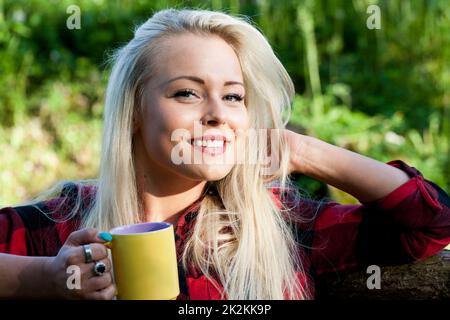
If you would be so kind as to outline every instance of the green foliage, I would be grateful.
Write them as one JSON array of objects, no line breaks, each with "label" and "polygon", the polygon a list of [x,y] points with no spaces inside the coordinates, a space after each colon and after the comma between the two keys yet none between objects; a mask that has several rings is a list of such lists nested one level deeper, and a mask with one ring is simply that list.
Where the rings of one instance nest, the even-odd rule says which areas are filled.
[{"label": "green foliage", "polygon": [[[96,177],[98,165],[103,97],[110,66],[105,63],[111,51],[131,39],[133,29],[159,9],[170,7],[198,7],[242,14],[250,16],[266,36],[293,79],[298,93],[293,106],[292,123],[302,126],[310,134],[332,143],[383,161],[402,159],[421,170],[427,178],[450,190],[450,92],[450,5],[447,0],[421,0],[411,1],[389,0],[322,0],[246,1],[230,0],[190,1],[164,0],[147,1],[67,0],[0,0],[0,149],[0,206],[16,203],[37,193],[59,179]],[[380,30],[369,30],[366,26],[368,4],[379,4],[382,21]],[[67,6],[77,4],[81,10],[81,29],[70,30],[66,28]],[[300,182],[313,194],[322,189],[318,183],[301,178]],[[355,201],[334,190],[332,196],[341,201]]]},{"label": "green foliage", "polygon": [[[332,94],[332,90],[326,94],[314,99],[297,96],[294,103],[291,124],[307,128],[307,133],[333,144],[368,156],[378,160],[386,162],[396,159],[400,159],[419,169],[427,179],[434,181],[446,190],[450,190],[450,157],[450,137],[441,134],[439,115],[435,113],[431,114],[426,129],[421,133],[415,129],[404,129],[405,116],[401,113],[396,113],[388,118],[382,115],[369,116],[359,111],[352,111],[348,106],[337,103],[338,98]],[[339,191],[333,189],[333,194],[336,199],[342,202],[356,202],[355,200]]]}]

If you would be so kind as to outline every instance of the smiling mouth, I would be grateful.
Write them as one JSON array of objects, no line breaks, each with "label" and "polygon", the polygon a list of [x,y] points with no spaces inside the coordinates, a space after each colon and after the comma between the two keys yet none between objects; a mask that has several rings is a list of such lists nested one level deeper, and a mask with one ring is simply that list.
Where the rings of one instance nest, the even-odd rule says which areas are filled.
[{"label": "smiling mouth", "polygon": [[191,139],[190,144],[196,149],[202,152],[213,156],[225,153],[227,146],[232,141],[227,140],[225,136],[204,136],[200,137]]}]

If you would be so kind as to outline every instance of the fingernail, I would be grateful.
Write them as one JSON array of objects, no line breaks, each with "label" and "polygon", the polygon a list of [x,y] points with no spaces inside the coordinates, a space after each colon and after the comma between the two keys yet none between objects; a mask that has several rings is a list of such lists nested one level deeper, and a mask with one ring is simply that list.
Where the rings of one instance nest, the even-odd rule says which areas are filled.
[{"label": "fingernail", "polygon": [[112,238],[111,234],[110,234],[106,232],[102,232],[98,234],[99,238],[105,241],[112,241],[113,238]]}]

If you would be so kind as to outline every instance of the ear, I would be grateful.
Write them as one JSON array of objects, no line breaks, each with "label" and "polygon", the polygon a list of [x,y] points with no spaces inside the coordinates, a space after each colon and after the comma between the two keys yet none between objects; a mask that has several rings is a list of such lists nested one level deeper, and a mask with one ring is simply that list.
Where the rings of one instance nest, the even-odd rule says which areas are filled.
[{"label": "ear", "polygon": [[141,93],[139,89],[137,89],[135,97],[135,103],[133,108],[132,131],[133,135],[137,133],[141,127],[142,118],[143,114],[143,107],[145,99],[145,92]]},{"label": "ear", "polygon": [[137,133],[139,131],[141,124],[141,122],[138,114],[136,111],[133,116],[133,120],[132,129],[133,135]]}]

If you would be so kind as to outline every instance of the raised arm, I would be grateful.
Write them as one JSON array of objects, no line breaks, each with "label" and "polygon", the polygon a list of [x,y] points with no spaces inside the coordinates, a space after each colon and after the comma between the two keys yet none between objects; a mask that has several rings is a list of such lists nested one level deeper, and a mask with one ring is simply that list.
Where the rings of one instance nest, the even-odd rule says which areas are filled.
[{"label": "raised arm", "polygon": [[291,131],[286,131],[291,147],[291,171],[298,172],[306,175],[333,186],[350,194],[356,198],[361,202],[369,202],[383,198],[395,189],[409,180],[411,178],[404,172],[394,167],[351,151],[330,144],[313,137],[298,134]]},{"label": "raised arm", "polygon": [[[301,238],[309,239],[311,261],[317,273],[347,270],[371,264],[386,265],[407,263],[423,259],[438,252],[450,243],[450,198],[447,193],[434,183],[425,179],[418,170],[399,160],[393,161],[386,164],[329,144],[314,138],[291,133],[292,148],[295,147],[291,163],[293,170],[310,176],[332,185],[356,197],[362,203],[357,205],[346,205],[331,201],[324,203],[317,210],[308,205],[308,201],[291,204],[300,215],[316,215],[312,223],[308,225],[300,225],[299,230]],[[309,238],[301,235],[306,232],[310,232]]]}]

